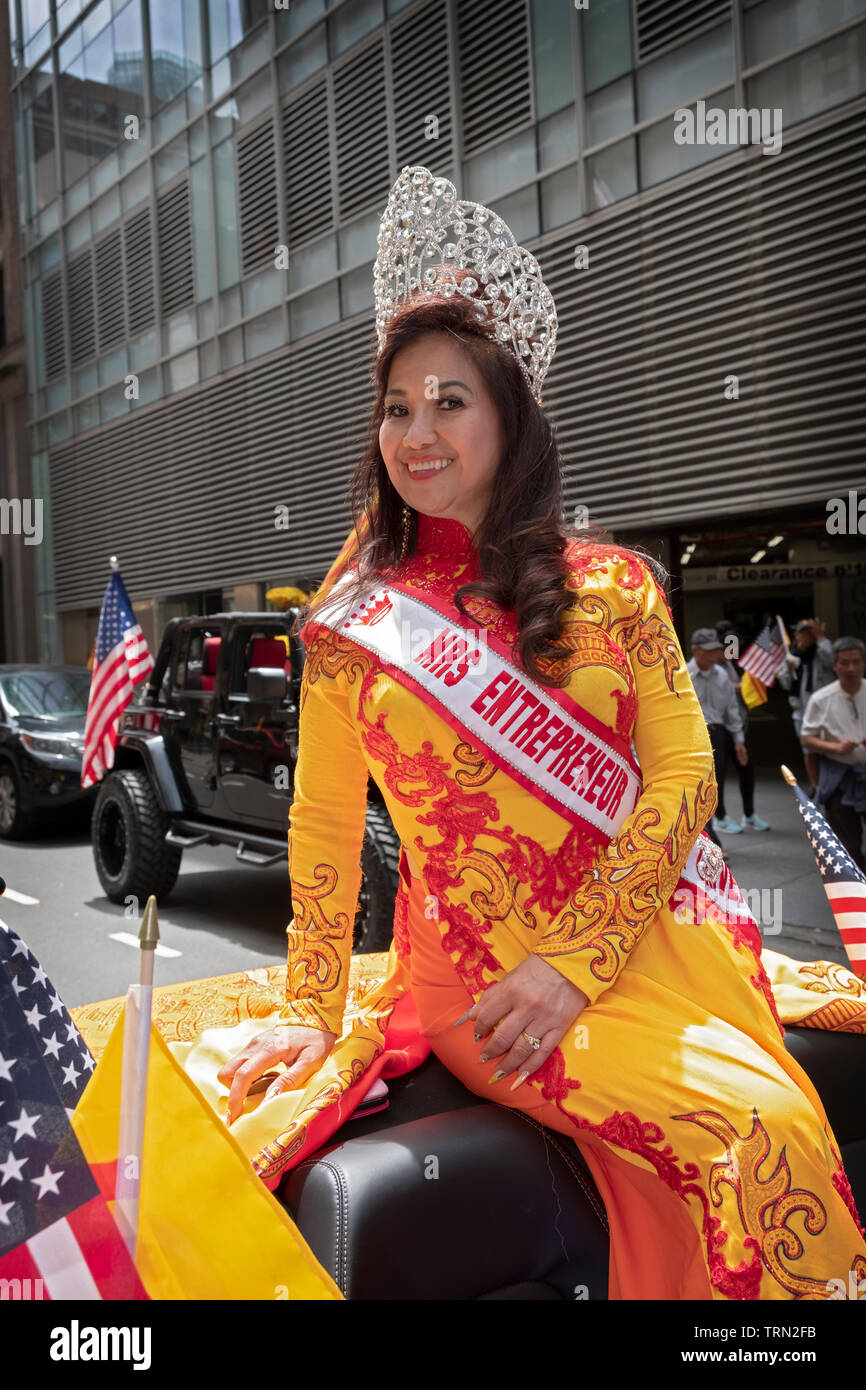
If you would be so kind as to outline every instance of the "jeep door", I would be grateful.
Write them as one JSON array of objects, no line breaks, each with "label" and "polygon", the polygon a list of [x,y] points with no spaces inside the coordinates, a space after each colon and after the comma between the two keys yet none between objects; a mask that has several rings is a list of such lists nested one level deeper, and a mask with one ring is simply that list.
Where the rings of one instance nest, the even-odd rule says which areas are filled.
[{"label": "jeep door", "polygon": [[220,623],[185,624],[176,637],[176,655],[172,666],[169,699],[162,718],[165,745],[189,814],[199,811],[213,813],[217,791],[213,727],[216,693],[215,689],[222,633]]},{"label": "jeep door", "polygon": [[[284,834],[292,792],[297,711],[289,696],[290,660],[289,629],[293,618],[287,616],[285,621],[275,614],[272,620],[240,622],[232,626],[226,664],[226,697],[216,717],[219,733],[217,741],[218,780],[222,798],[233,816]],[[254,699],[249,692],[248,671],[261,668],[286,671],[286,688],[283,696],[266,700]]]}]

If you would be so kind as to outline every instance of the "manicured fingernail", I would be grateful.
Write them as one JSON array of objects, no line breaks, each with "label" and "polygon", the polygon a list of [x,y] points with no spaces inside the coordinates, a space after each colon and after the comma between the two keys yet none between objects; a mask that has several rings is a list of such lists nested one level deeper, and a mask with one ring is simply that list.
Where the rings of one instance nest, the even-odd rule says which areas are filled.
[{"label": "manicured fingernail", "polygon": [[461,1017],[457,1019],[453,1025],[454,1027],[458,1026],[467,1020],[472,1011],[474,1007],[474,1003]]},{"label": "manicured fingernail", "polygon": [[521,1072],[509,1088],[512,1092],[528,1078],[528,1073]]},{"label": "manicured fingernail", "polygon": [[481,1032],[475,1031],[474,1036],[474,1040],[476,1043],[481,1041],[485,1035]]},{"label": "manicured fingernail", "polygon": [[488,1061],[488,1057],[483,1053],[478,1060],[480,1065]]},{"label": "manicured fingernail", "polygon": [[505,1070],[498,1069],[489,1080],[487,1084],[491,1085],[502,1079],[506,1074]]}]

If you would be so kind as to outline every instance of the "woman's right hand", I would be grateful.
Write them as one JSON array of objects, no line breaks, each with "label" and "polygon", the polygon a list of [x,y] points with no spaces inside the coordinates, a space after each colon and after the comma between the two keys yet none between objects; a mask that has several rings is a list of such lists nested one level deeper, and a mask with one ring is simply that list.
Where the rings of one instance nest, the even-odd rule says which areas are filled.
[{"label": "woman's right hand", "polygon": [[291,1089],[297,1089],[317,1071],[332,1050],[337,1038],[334,1034],[313,1028],[289,1025],[278,1025],[252,1038],[241,1051],[223,1065],[218,1074],[218,1079],[229,1088],[227,1122],[230,1126],[241,1113],[251,1084],[280,1061],[287,1063],[287,1070],[279,1075],[266,1091],[265,1100]]}]

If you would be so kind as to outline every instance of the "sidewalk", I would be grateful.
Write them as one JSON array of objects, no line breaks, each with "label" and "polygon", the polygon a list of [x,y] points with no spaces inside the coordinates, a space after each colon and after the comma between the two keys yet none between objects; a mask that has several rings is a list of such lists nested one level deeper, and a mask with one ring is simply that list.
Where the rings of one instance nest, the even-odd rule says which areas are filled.
[{"label": "sidewalk", "polygon": [[[744,831],[740,834],[719,834],[731,871],[744,892],[760,890],[762,937],[767,948],[803,960],[821,959],[849,964],[841,941],[793,793],[781,777],[759,771],[755,794],[756,813],[771,824],[769,832]],[[726,811],[736,820],[742,820],[742,805],[735,775],[730,769],[725,786]],[[749,899],[756,917],[756,899]]]}]

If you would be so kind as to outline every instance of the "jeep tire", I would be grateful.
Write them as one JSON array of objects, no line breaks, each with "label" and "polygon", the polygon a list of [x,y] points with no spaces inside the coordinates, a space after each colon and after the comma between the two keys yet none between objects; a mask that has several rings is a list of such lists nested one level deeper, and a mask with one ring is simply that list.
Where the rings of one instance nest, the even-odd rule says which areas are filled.
[{"label": "jeep tire", "polygon": [[387,812],[383,806],[370,802],[367,807],[366,830],[362,849],[361,864],[363,873],[358,911],[354,927],[353,952],[359,954],[386,951],[390,948],[393,934],[394,905],[397,891],[400,842]]},{"label": "jeep tire", "polygon": [[93,810],[91,836],[96,870],[103,889],[112,902],[123,904],[130,896],[138,899],[142,910],[148,896],[155,895],[161,904],[176,881],[183,850],[164,841],[169,822],[158,802],[152,783],[145,772],[133,769],[123,769],[109,774],[101,784]]}]

